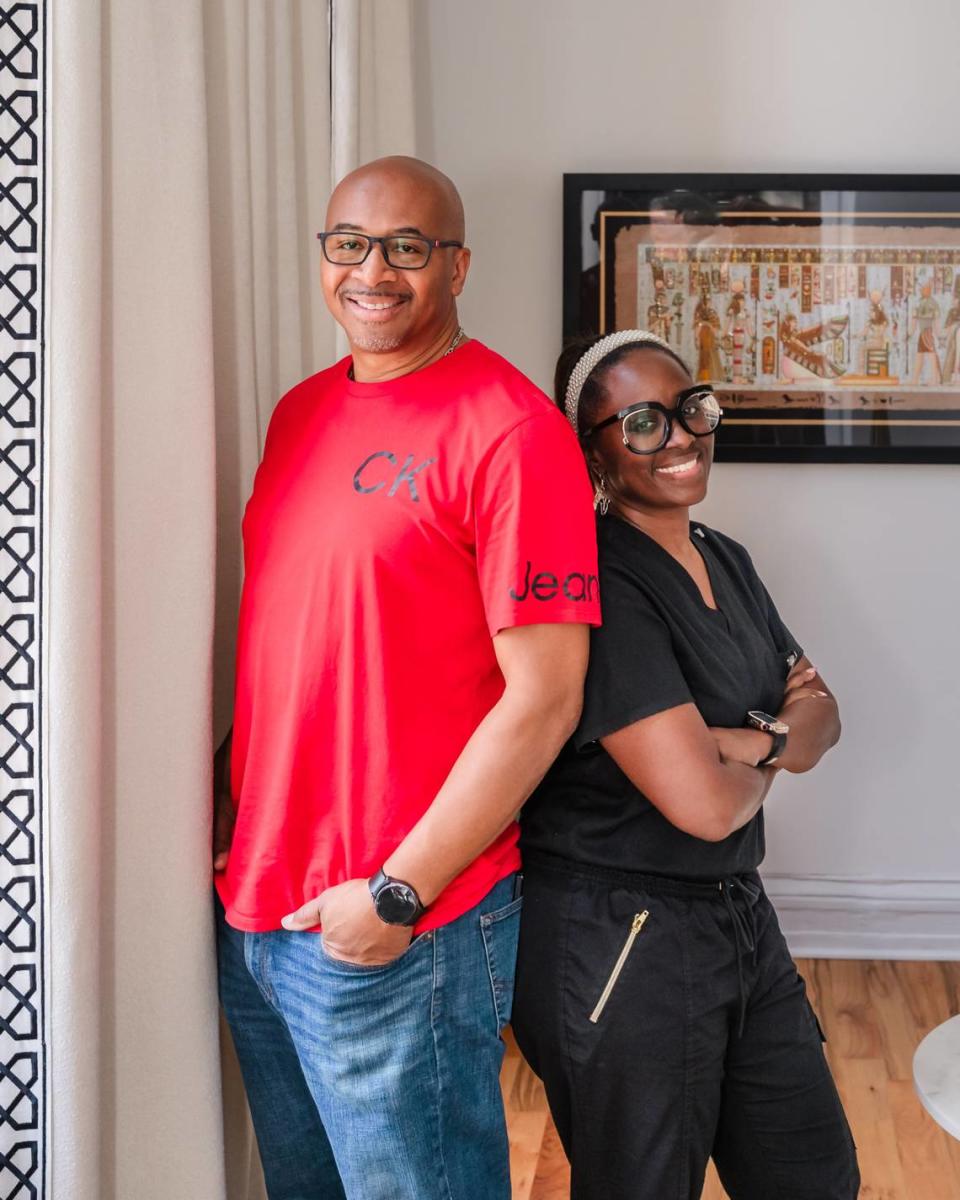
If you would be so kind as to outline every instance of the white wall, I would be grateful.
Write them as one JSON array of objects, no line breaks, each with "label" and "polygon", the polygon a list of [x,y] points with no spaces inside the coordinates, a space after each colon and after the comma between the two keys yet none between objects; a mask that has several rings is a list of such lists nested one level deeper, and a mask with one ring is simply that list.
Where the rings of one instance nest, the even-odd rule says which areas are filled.
[{"label": "white wall", "polygon": [[[468,332],[490,343],[548,389],[561,336],[561,176],[564,171],[773,171],[947,172],[960,170],[956,115],[960,106],[960,5],[954,0],[838,0],[647,3],[622,0],[418,0],[416,34],[419,136],[422,153],[451,174],[463,192],[474,261],[461,315]],[[797,952],[960,957],[960,817],[955,746],[960,736],[960,466],[790,466],[725,464],[716,468],[703,518],[748,544],[786,619],[842,700],[845,739],[812,777],[781,779],[769,803],[767,878]]]}]

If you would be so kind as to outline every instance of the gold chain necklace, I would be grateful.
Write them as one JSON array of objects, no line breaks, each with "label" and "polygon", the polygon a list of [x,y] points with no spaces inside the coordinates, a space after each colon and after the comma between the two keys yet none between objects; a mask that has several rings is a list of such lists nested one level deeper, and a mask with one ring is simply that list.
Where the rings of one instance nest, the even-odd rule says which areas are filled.
[{"label": "gold chain necklace", "polygon": [[455,351],[462,342],[466,336],[465,330],[459,325],[449,346],[441,357],[445,357]]}]

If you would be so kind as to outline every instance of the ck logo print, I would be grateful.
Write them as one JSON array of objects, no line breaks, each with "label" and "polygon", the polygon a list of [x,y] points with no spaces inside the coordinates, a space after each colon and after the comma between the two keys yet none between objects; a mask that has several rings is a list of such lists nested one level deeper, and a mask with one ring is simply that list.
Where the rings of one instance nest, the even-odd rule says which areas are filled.
[{"label": "ck logo print", "polygon": [[532,564],[528,559],[522,583],[519,587],[509,589],[509,595],[514,601],[522,602],[529,597],[537,601],[548,601],[555,598],[561,592],[567,599],[575,602],[587,600],[592,601],[597,598],[599,587],[597,575],[573,572],[562,578],[550,571],[539,571],[534,575]]},{"label": "ck logo print", "polygon": [[355,471],[353,477],[353,487],[356,492],[367,495],[378,492],[390,486],[386,494],[389,499],[395,497],[402,485],[406,485],[409,495],[413,502],[420,503],[420,496],[417,489],[417,476],[438,460],[433,456],[415,464],[416,454],[408,454],[399,469],[394,471],[399,458],[388,450],[379,450],[368,455]]}]

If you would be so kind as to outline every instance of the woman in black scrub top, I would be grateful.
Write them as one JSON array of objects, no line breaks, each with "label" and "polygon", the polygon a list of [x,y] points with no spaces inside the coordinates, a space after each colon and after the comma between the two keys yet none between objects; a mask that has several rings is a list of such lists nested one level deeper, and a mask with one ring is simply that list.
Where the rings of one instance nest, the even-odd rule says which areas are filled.
[{"label": "woman in black scrub top", "polygon": [[853,1141],[822,1050],[822,1034],[757,873],[764,851],[762,804],[779,770],[808,772],[839,739],[837,703],[781,619],[743,546],[689,517],[689,508],[704,498],[721,411],[707,384],[694,384],[685,365],[665,343],[644,331],[626,331],[568,346],[557,365],[557,395],[584,448],[596,487],[603,626],[593,631],[582,718],[577,731],[522,813],[522,838],[526,877],[513,1025],[522,1052],[544,1081],[553,1116],[572,1166],[572,1200],[698,1200],[711,1155],[731,1200],[854,1200],[860,1184]]}]

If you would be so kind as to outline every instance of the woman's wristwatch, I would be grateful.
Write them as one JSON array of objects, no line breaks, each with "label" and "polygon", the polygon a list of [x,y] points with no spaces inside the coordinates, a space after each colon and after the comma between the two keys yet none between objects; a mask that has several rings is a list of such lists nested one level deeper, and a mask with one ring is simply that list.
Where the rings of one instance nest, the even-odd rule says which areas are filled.
[{"label": "woman's wristwatch", "polygon": [[768,756],[756,765],[760,766],[774,765],[783,753],[786,746],[789,725],[776,717],[758,710],[752,710],[747,713],[746,720],[747,726],[771,735],[774,743]]}]

